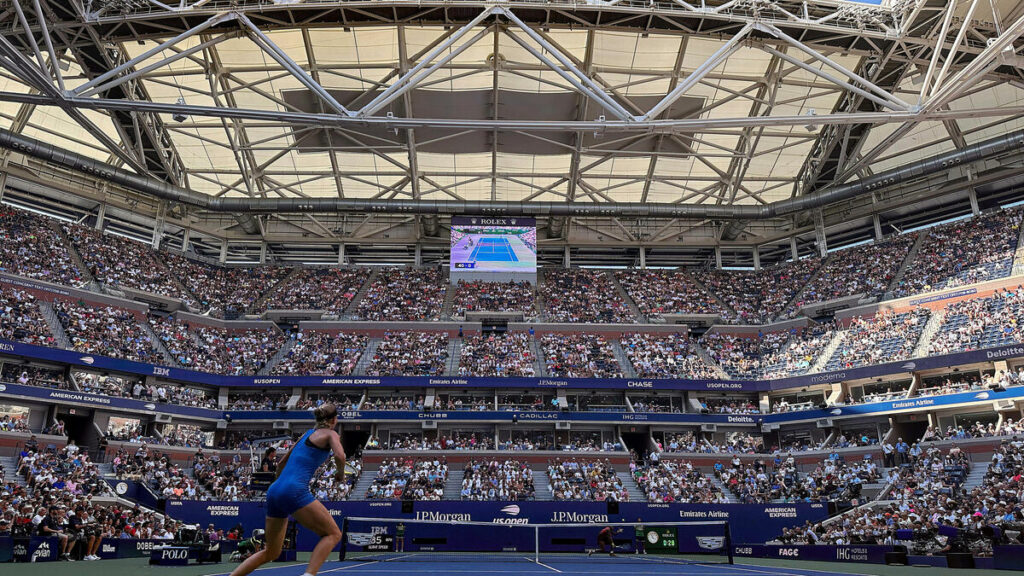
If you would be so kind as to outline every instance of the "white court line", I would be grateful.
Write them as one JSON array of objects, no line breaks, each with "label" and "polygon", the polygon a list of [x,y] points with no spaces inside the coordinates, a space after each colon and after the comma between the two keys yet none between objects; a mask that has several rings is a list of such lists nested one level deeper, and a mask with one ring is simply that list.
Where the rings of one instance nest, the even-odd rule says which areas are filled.
[{"label": "white court line", "polygon": [[527,560],[549,569],[557,573],[562,573],[562,571],[546,564],[535,559],[531,559],[530,557],[523,557]]},{"label": "white court line", "polygon": [[871,574],[844,572],[819,570],[789,566],[785,568],[801,571],[799,572],[784,572],[772,571],[775,569],[771,566],[753,564],[762,570],[747,567],[740,567],[734,564],[731,567],[738,570],[763,574],[770,574],[774,576],[800,576],[806,572],[829,574],[844,576],[877,576]]},{"label": "white court line", "polygon": [[358,567],[362,567],[374,565],[381,563],[393,561],[411,556],[409,553],[404,555],[382,560],[372,561],[359,563],[348,566],[326,570],[320,570],[317,574],[340,571]]},{"label": "white court line", "polygon": [[[254,572],[277,569],[283,568],[287,568],[297,566],[304,566],[308,563],[302,562],[295,562],[297,563],[283,565],[271,566],[260,568],[255,569]],[[226,576],[230,574],[230,572],[219,572],[203,575],[204,576]]]}]

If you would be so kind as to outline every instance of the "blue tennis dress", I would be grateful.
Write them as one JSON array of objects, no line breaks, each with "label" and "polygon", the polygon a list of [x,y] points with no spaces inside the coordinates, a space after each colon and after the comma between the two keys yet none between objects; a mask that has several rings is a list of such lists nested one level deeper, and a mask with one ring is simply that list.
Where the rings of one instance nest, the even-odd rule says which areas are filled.
[{"label": "blue tennis dress", "polygon": [[330,448],[321,449],[311,443],[308,438],[317,429],[312,429],[304,434],[291,450],[289,457],[280,475],[267,491],[267,517],[276,518],[286,518],[296,511],[306,506],[315,500],[310,491],[309,487],[313,474],[326,460],[331,453]]}]

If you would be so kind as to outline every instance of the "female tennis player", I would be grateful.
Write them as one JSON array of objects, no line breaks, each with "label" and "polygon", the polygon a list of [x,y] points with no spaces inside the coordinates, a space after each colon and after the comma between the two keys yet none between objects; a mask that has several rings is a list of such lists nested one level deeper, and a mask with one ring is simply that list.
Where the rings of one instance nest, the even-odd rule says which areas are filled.
[{"label": "female tennis player", "polygon": [[332,403],[327,403],[312,411],[316,419],[316,427],[305,433],[278,465],[276,479],[267,491],[267,513],[265,529],[265,548],[249,557],[232,572],[230,576],[246,576],[262,565],[275,560],[280,556],[290,515],[303,526],[320,536],[320,541],[313,550],[304,576],[315,576],[323,563],[342,538],[342,532],[324,505],[314,499],[308,488],[313,475],[333,452],[336,465],[336,480],[343,483],[345,475],[346,456],[338,434],[334,429],[337,425],[337,407]]}]

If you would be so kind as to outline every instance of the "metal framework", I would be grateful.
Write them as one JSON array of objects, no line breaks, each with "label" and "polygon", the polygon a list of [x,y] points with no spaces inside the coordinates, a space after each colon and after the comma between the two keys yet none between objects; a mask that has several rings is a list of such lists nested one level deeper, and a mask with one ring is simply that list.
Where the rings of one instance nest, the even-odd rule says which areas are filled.
[{"label": "metal framework", "polygon": [[[0,4],[0,72],[7,88],[0,92],[13,132],[46,130],[32,118],[51,109],[74,123],[79,151],[148,177],[217,197],[483,201],[639,203],[763,206],[842,185],[890,167],[1018,129],[1024,114],[1024,6],[1008,1],[896,0],[877,7],[849,2],[781,0],[519,0],[503,2],[406,0],[275,2],[271,0],[10,0]],[[631,229],[622,219],[551,218],[548,235],[565,243],[573,230],[600,230],[627,243],[677,241],[695,228],[711,226],[716,242],[772,243],[814,228],[809,214],[719,226],[713,220],[670,218],[650,234]],[[155,202],[154,215],[225,238],[239,232],[266,241],[277,229],[320,241],[346,240],[327,213],[238,215],[226,224],[201,209]],[[316,44],[324,31],[344,34],[386,30],[398,56],[392,60],[332,53]],[[560,117],[508,117],[510,86],[532,85],[538,103],[571,94],[574,109]],[[834,209],[852,222],[904,203],[901,191],[882,188],[865,204],[846,199]],[[432,94],[489,90],[487,114],[463,116],[440,108]],[[650,38],[675,44],[659,64],[613,62],[606,52],[641,47]],[[436,217],[404,218],[394,226],[371,214],[365,221],[384,231],[414,225],[416,242],[439,234]],[[489,166],[450,150],[463,141],[485,150]],[[944,148],[914,137],[930,126],[943,127]],[[528,156],[526,142],[544,150],[529,166],[508,156]],[[935,187],[917,198],[936,201],[951,191]],[[224,59],[244,46],[253,57],[243,62]],[[988,171],[983,161],[969,176],[975,182]],[[452,157],[449,168],[439,168],[439,150]],[[209,162],[196,161],[198,147],[206,148]],[[298,161],[324,153],[322,163]]]}]

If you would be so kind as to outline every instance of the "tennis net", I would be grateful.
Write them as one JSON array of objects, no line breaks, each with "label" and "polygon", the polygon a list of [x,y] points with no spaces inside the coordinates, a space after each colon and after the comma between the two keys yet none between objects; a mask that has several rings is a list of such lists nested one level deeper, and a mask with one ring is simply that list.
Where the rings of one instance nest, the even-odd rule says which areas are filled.
[{"label": "tennis net", "polygon": [[380,561],[425,560],[453,561],[462,560],[482,561],[492,557],[503,561],[514,559],[541,562],[572,556],[589,556],[596,561],[602,558],[638,557],[648,561],[694,564],[733,564],[729,526],[725,521],[681,522],[653,522],[574,524],[517,524],[474,522],[443,522],[407,519],[351,517],[343,521],[343,544],[340,554],[342,560]]}]

